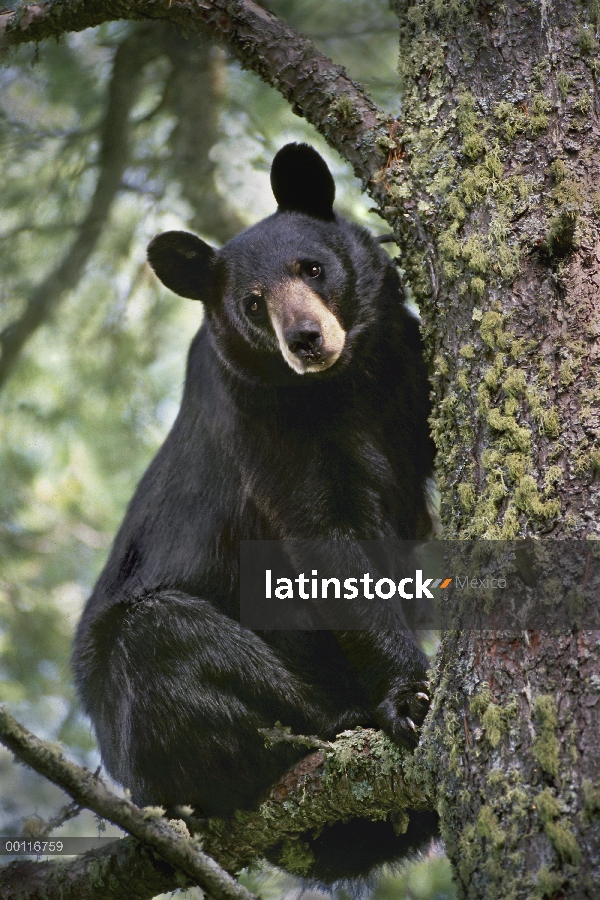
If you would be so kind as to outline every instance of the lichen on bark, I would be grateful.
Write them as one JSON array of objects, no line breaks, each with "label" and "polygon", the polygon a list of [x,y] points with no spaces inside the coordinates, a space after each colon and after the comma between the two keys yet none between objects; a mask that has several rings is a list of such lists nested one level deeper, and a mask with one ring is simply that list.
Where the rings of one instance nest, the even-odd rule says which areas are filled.
[{"label": "lichen on bark", "polygon": [[[437,444],[441,515],[446,538],[599,537],[600,323],[597,294],[600,283],[600,240],[597,185],[600,156],[596,79],[598,74],[598,9],[582,3],[442,3],[437,0],[398,0],[404,131],[402,161],[385,172],[389,192],[409,207],[388,212],[402,250],[405,273],[422,312],[435,400],[432,429]],[[416,758],[436,784],[443,833],[462,896],[472,898],[593,897],[597,880],[598,815],[586,818],[585,803],[600,775],[593,748],[600,731],[596,681],[582,683],[581,672],[598,672],[600,652],[594,633],[485,633],[472,631],[446,633],[438,660],[434,702]]]}]

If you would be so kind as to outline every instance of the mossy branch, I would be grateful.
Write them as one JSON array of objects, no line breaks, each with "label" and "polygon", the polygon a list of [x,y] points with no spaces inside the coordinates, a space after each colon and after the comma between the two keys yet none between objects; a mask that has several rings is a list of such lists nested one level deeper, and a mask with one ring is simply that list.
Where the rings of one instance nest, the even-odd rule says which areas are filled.
[{"label": "mossy branch", "polygon": [[[4,706],[0,706],[0,741],[19,759],[63,789],[80,805],[88,808],[120,827],[156,852],[177,871],[181,872],[194,883],[199,885],[215,900],[255,900],[254,896],[202,850],[196,841],[172,828],[164,818],[150,815],[129,801],[110,792],[99,778],[88,770],[66,759],[60,746],[40,740],[12,717]],[[5,900],[11,899],[2,889],[1,894]]]},{"label": "mossy branch", "polygon": [[[295,112],[307,119],[343,157],[352,163],[357,176],[368,182],[385,166],[390,154],[400,148],[401,132],[399,123],[377,105],[366,90],[350,78],[343,69],[319,51],[315,44],[252,0],[130,0],[126,4],[120,0],[48,0],[48,2],[31,4],[0,15],[0,48],[27,42],[37,42],[72,31],[79,31],[118,19],[141,20],[155,19],[168,21],[180,27],[186,34],[203,33],[224,44],[243,66],[277,89],[291,105]],[[371,183],[374,193],[384,190],[379,184]]]},{"label": "mossy branch", "polygon": [[211,820],[203,831],[203,846],[230,871],[237,871],[283,842],[296,839],[308,831],[318,831],[327,825],[357,817],[379,820],[391,817],[399,831],[403,832],[408,821],[406,810],[433,809],[435,801],[424,790],[412,754],[394,745],[382,732],[371,729],[357,729],[340,734],[334,743],[307,756],[278,781],[256,811],[237,813],[233,822]]},{"label": "mossy branch", "polygon": [[156,893],[198,883],[216,899],[249,900],[252,896],[230,876],[278,847],[289,854],[289,846],[304,833],[357,816],[378,819],[391,817],[400,833],[408,822],[406,809],[432,809],[434,801],[421,786],[412,755],[392,744],[381,732],[368,729],[345,732],[333,743],[309,755],[281,778],[254,812],[238,812],[232,821],[213,820],[194,822],[194,838],[190,838],[183,823],[157,818],[158,811],[141,810],[125,799],[113,795],[93,773],[66,760],[59,746],[36,739],[0,706],[0,740],[21,760],[64,789],[79,803],[120,826],[134,836],[80,856],[73,862],[14,862],[0,871],[0,895],[7,900],[51,900],[55,897],[65,900],[80,898],[112,900],[130,893],[135,882],[135,900],[150,900]]}]

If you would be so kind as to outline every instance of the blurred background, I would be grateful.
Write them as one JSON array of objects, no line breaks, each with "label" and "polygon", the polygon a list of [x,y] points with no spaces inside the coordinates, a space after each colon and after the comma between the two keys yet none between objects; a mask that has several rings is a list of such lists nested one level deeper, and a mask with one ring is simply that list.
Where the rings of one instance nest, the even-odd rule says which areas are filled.
[{"label": "blurred background", "polygon": [[[269,166],[276,151],[288,141],[309,141],[325,156],[337,182],[337,210],[377,233],[387,232],[351,171],[273,89],[245,71],[222,49],[160,24],[115,24],[34,46],[26,45],[0,57],[0,590],[0,698],[19,720],[41,737],[63,742],[75,760],[95,770],[100,761],[91,730],[76,701],[69,664],[72,633],[136,484],[172,424],[179,405],[188,345],[202,318],[201,304],[175,297],[159,284],[145,264],[145,248],[155,233],[172,228],[191,229],[216,246],[276,209],[269,187]],[[385,0],[270,0],[270,8],[366,85],[379,104],[398,115],[396,20]],[[57,814],[69,798],[0,749],[0,835],[16,835]],[[363,895],[384,900],[449,900],[455,896],[447,861],[438,850],[395,873],[385,872]],[[284,873],[266,869],[242,877],[265,898],[301,896],[302,884]],[[96,834],[104,825],[87,812],[63,824],[54,834]]]}]

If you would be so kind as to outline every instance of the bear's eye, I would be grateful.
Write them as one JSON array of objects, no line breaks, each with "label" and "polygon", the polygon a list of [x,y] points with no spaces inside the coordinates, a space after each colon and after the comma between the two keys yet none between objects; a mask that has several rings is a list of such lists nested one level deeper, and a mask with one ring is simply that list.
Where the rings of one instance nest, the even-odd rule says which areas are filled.
[{"label": "bear's eye", "polygon": [[322,273],[322,267],[319,263],[315,262],[309,262],[305,264],[304,270],[307,277],[311,278],[315,278],[319,277]]},{"label": "bear's eye", "polygon": [[262,298],[258,295],[252,294],[245,300],[245,310],[247,315],[251,317],[258,317],[262,311],[262,305],[263,307]]}]

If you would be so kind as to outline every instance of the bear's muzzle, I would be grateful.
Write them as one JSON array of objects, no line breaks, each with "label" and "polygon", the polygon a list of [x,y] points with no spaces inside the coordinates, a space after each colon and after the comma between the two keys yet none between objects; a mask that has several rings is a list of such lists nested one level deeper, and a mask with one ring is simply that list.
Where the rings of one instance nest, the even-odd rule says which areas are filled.
[{"label": "bear's muzzle", "polygon": [[284,359],[293,370],[299,374],[324,371],[332,366],[342,353],[345,344],[346,334],[333,312],[328,308],[319,295],[299,279],[290,279],[267,293],[266,302],[270,320],[278,341],[279,347]]}]

